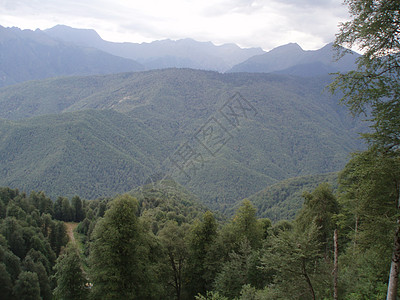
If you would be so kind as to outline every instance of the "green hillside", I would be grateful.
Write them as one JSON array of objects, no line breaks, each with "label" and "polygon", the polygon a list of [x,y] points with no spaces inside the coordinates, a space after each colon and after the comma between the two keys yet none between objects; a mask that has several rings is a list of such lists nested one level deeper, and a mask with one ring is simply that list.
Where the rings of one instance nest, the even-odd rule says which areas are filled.
[{"label": "green hillside", "polygon": [[[203,205],[196,196],[189,192],[182,186],[169,177],[162,179],[162,180],[144,185],[136,188],[128,193],[132,195],[139,201],[140,209],[140,214],[152,221],[153,230],[157,228],[162,227],[165,222],[169,220],[175,220],[178,224],[187,223],[191,223],[195,220],[200,218],[208,210],[207,206]],[[219,220],[226,220],[221,214],[216,213],[216,218]]]},{"label": "green hillside", "polygon": [[212,208],[224,211],[240,200],[284,179],[337,171],[343,167],[350,152],[364,147],[356,135],[366,125],[352,119],[334,97],[324,90],[330,77],[302,78],[283,75],[236,73],[227,74],[186,69],[168,69],[164,70],[101,76],[60,78],[29,82],[0,89],[0,117],[15,121],[3,121],[0,129],[1,185],[44,190],[51,195],[63,194],[67,195],[78,194],[83,197],[91,198],[129,190],[144,183],[148,177],[158,173],[168,174]]},{"label": "green hillside", "polygon": [[[291,178],[270,186],[248,198],[257,208],[258,215],[261,217],[266,217],[274,221],[283,220],[281,219],[293,220],[298,210],[302,207],[304,199],[302,196],[303,192],[311,192],[320,184],[327,181],[335,190],[337,186],[337,173],[329,173],[327,174],[314,175]],[[232,211],[237,207],[233,207]]]},{"label": "green hillside", "polygon": [[118,191],[127,191],[141,183],[142,177],[156,165],[157,158],[161,156],[162,147],[151,137],[151,133],[141,122],[112,111],[89,111],[46,116],[15,122],[1,122],[0,127],[1,141],[0,145],[1,185],[15,187],[27,190],[44,190],[53,197],[63,194],[70,196],[78,194],[90,199],[100,196],[112,196]]}]

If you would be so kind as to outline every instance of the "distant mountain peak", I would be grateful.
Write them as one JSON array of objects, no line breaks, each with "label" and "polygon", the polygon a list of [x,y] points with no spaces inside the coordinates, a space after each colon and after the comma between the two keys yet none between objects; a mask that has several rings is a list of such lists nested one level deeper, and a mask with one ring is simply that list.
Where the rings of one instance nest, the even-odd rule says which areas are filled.
[{"label": "distant mountain peak", "polygon": [[93,29],[78,29],[63,25],[58,25],[45,31],[45,33],[57,40],[80,46],[96,48],[113,55],[135,60],[145,65],[146,69],[156,69],[172,67],[202,69],[224,72],[233,66],[255,55],[265,53],[261,48],[251,48],[245,49],[233,44],[216,45],[210,41],[197,41],[192,38],[186,38],[174,40],[168,39],[158,40],[147,43],[115,43],[103,40]]},{"label": "distant mountain peak", "polygon": [[244,72],[269,73],[276,72],[278,73],[306,77],[328,74],[334,72],[346,72],[355,68],[355,61],[359,55],[351,55],[347,54],[338,61],[335,58],[335,51],[333,48],[333,43],[329,43],[323,47],[317,50],[304,50],[296,43],[290,43],[273,49],[266,53],[252,57],[245,61],[233,67],[229,72]]},{"label": "distant mountain peak", "polygon": [[78,42],[86,46],[90,46],[93,44],[95,45],[102,41],[102,39],[96,31],[92,29],[79,29],[70,27],[66,25],[60,25],[60,24],[51,28],[44,30],[45,33],[53,38],[67,42],[74,42],[74,43]]},{"label": "distant mountain peak", "polygon": [[[51,35],[39,29],[33,31],[28,29],[22,30],[16,27],[10,28],[0,27],[0,51],[1,55],[0,62],[0,86],[13,84],[24,81],[58,76],[77,75],[107,74],[112,73],[137,71],[145,69],[142,65],[135,61],[118,57],[89,46],[78,46],[70,42],[52,37]],[[79,38],[87,41],[89,36],[93,39],[101,39],[94,30],[80,32]],[[53,27],[53,31],[63,31],[68,32],[76,30],[65,26]]]},{"label": "distant mountain peak", "polygon": [[273,53],[277,52],[284,53],[303,52],[305,51],[301,48],[301,46],[296,43],[290,43],[274,48],[267,53]]}]

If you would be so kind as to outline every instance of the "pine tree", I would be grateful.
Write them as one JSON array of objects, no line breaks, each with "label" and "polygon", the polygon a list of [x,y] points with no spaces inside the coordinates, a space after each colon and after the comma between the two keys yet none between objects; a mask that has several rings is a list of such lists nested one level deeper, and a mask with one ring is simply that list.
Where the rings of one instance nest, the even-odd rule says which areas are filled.
[{"label": "pine tree", "polygon": [[331,188],[328,183],[321,183],[315,190],[310,193],[304,191],[303,196],[305,200],[302,208],[299,212],[296,221],[297,225],[304,231],[310,224],[314,223],[318,229],[318,239],[321,246],[321,251],[325,253],[325,256],[328,256],[328,252],[332,249],[332,238],[335,227],[333,217],[339,213],[339,205],[335,197]]}]

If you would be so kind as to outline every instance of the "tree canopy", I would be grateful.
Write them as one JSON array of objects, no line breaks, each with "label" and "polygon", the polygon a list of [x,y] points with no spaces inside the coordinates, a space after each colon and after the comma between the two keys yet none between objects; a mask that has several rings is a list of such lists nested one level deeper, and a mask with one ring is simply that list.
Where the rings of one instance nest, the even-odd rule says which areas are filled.
[{"label": "tree canopy", "polygon": [[332,90],[340,90],[344,93],[342,99],[353,114],[371,113],[374,132],[365,136],[371,141],[379,144],[387,150],[399,151],[400,139],[399,123],[400,69],[400,1],[393,1],[379,0],[375,1],[365,0],[345,0],[353,19],[340,25],[340,32],[336,35],[335,45],[339,52],[345,52],[346,48],[358,48],[363,54],[358,60],[357,69],[344,74],[339,74],[331,86]]},{"label": "tree canopy", "polygon": [[[370,0],[346,0],[352,19],[340,25],[340,31],[337,35],[335,45],[339,50],[343,47],[358,47],[364,54],[358,59],[357,70],[351,71],[345,74],[339,74],[331,86],[332,90],[340,89],[343,93],[342,101],[347,105],[353,114],[363,113],[369,116],[372,126],[372,132],[363,135],[370,143],[369,153],[357,157],[365,160],[373,151],[376,155],[363,166],[357,165],[349,173],[359,173],[371,171],[370,166],[379,161],[387,162],[392,155],[393,163],[389,168],[395,169],[399,158],[400,143],[400,64],[400,1]],[[372,211],[371,207],[380,208],[382,203],[390,203],[393,208],[400,209],[399,186],[398,178],[394,180],[389,193],[379,193],[377,197],[371,199],[370,195],[380,191],[387,186],[370,185],[377,182],[382,181],[391,176],[382,172],[375,178],[356,177],[363,185],[357,189],[367,191],[364,201],[357,197],[360,193],[353,189],[353,195],[357,198],[357,203],[369,208],[368,212]],[[391,262],[391,269],[388,282],[387,295],[388,300],[396,299],[400,264],[400,228],[398,224],[396,229],[392,229],[394,236],[394,243]],[[400,223],[398,218],[393,224]],[[381,203],[381,196],[385,198]],[[377,174],[372,170],[371,174]]]}]

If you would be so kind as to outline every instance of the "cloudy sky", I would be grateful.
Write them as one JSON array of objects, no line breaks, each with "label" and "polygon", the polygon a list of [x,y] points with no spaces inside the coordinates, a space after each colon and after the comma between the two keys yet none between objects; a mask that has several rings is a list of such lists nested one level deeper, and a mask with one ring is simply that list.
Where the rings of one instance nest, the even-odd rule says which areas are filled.
[{"label": "cloudy sky", "polygon": [[269,50],[277,46],[292,42],[296,42],[305,49],[317,49],[334,40],[334,36],[337,31],[337,25],[348,18],[347,8],[342,4],[343,0],[185,0],[28,0],[0,0],[0,25],[7,27],[14,26],[25,29],[45,29],[60,24],[67,25],[78,28],[91,28],[96,30],[104,40],[123,42],[149,42],[156,40],[169,38],[174,40],[189,37],[199,41],[211,41],[216,44],[235,43],[242,47],[261,47],[265,50]]}]

